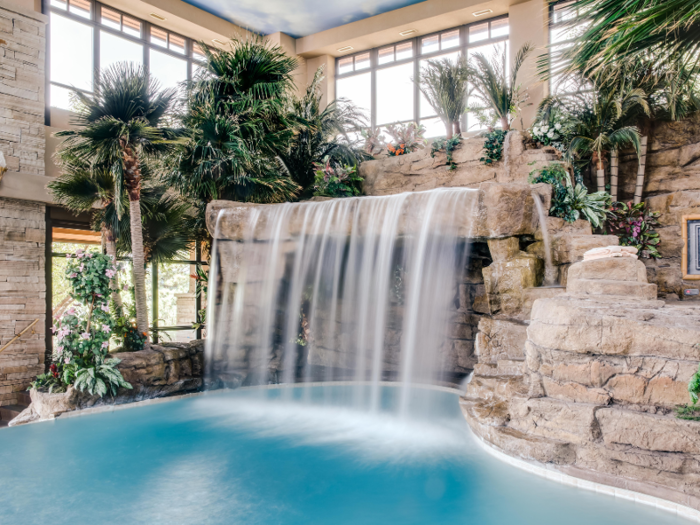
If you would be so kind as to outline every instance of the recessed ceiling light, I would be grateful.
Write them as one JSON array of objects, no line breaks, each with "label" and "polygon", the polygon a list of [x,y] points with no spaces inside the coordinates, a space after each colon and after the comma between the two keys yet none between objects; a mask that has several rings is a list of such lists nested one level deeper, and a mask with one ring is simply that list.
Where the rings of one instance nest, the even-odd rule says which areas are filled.
[{"label": "recessed ceiling light", "polygon": [[165,21],[166,19],[166,18],[162,16],[155,13],[150,13],[150,16],[160,21]]},{"label": "recessed ceiling light", "polygon": [[414,29],[409,29],[401,32],[399,32],[399,35],[403,36],[407,36],[418,32]]},{"label": "recessed ceiling light", "polygon": [[336,51],[340,52],[344,52],[349,51],[354,49],[353,46],[347,46],[340,48]]},{"label": "recessed ceiling light", "polygon": [[225,43],[218,39],[212,39],[212,43],[213,42],[216,44],[223,46],[225,45]]},{"label": "recessed ceiling light", "polygon": [[491,9],[487,9],[483,10],[472,13],[474,17],[479,17],[493,12],[493,10]]}]

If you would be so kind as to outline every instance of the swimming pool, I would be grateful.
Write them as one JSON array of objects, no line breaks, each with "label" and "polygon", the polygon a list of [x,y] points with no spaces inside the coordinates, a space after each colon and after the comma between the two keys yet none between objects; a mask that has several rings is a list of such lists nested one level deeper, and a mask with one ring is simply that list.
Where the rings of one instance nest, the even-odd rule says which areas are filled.
[{"label": "swimming pool", "polygon": [[[563,485],[514,468],[483,452],[460,414],[457,395],[445,391],[415,390],[415,406],[425,407],[410,418],[397,418],[389,411],[372,412],[348,407],[358,406],[357,390],[343,386],[308,388],[257,389],[213,392],[190,398],[0,430],[0,522],[5,525],[42,523],[101,524],[307,524],[474,524],[601,525],[631,523],[636,525],[685,524],[690,522],[659,509]],[[383,407],[390,407],[395,399],[396,387],[383,387]]]}]

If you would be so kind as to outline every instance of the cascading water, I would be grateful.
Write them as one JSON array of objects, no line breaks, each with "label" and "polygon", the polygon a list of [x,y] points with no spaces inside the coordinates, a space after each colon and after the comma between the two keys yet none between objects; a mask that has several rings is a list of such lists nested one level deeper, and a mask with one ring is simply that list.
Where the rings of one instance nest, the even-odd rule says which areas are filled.
[{"label": "cascading water", "polygon": [[543,287],[553,287],[558,286],[557,277],[557,270],[553,264],[552,257],[551,246],[544,208],[539,196],[533,192],[532,195],[538,214],[539,223],[542,234],[544,249],[545,273]]},{"label": "cascading water", "polygon": [[[381,382],[388,379],[400,382],[400,390],[391,408],[405,415],[416,401],[412,385],[441,382],[454,352],[446,336],[450,320],[455,313],[457,290],[468,260],[470,230],[478,194],[475,190],[452,188],[382,197],[345,198],[326,201],[251,207],[241,228],[240,239],[227,239],[216,233],[210,289],[210,320],[207,356],[209,382],[253,384],[351,380],[358,386],[352,388],[352,405],[375,412],[383,406]],[[302,396],[309,398],[310,388]]]}]

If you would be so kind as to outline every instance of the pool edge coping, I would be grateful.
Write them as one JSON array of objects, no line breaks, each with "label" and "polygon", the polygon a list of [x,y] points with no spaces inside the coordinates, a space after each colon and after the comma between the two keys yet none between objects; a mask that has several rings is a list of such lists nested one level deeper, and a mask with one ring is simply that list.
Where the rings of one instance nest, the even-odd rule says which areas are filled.
[{"label": "pool edge coping", "polygon": [[548,468],[546,464],[514,457],[501,450],[494,445],[488,442],[470,428],[471,433],[477,438],[477,442],[482,449],[495,458],[512,466],[533,474],[559,483],[610,496],[627,500],[657,508],[700,524],[700,510],[654,496],[642,493],[576,477],[559,471],[554,467]]}]

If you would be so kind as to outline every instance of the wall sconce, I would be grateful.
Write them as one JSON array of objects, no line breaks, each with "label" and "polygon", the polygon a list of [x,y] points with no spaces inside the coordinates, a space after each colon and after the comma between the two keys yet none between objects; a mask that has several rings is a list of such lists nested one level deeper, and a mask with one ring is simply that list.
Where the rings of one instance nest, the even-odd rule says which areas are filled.
[{"label": "wall sconce", "polygon": [[0,182],[2,181],[3,177],[7,170],[7,164],[3,154],[0,150]]}]

